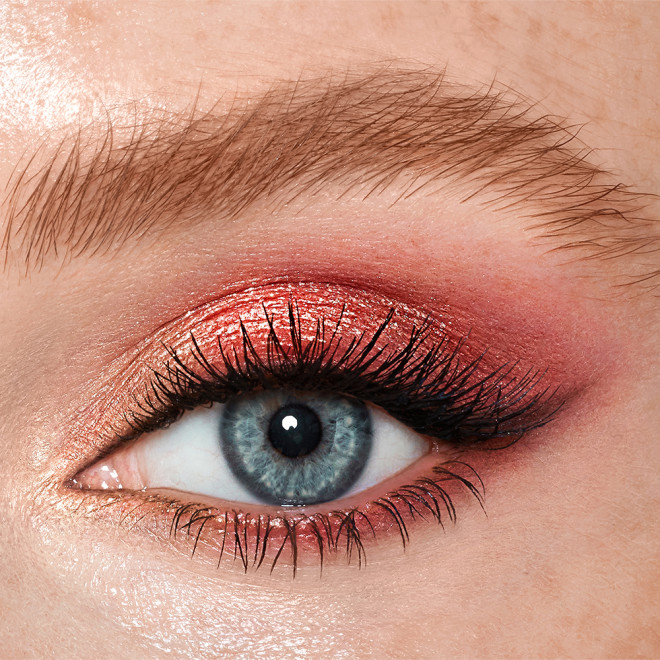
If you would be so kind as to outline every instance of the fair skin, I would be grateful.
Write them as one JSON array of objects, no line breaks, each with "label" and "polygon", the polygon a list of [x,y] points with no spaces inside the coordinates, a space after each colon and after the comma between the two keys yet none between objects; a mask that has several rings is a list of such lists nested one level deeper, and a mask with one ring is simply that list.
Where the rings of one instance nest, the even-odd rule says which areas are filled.
[{"label": "fair skin", "polygon": [[[652,657],[660,654],[658,523],[660,452],[660,331],[658,224],[629,222],[585,223],[592,243],[568,250],[566,244],[587,239],[581,232],[554,238],[530,228],[533,208],[486,203],[478,183],[460,180],[402,198],[409,174],[369,196],[365,179],[347,194],[347,183],[331,176],[313,189],[295,180],[287,199],[265,195],[241,210],[235,222],[224,222],[220,207],[124,245],[75,256],[60,243],[25,275],[26,252],[18,234],[10,241],[0,287],[0,446],[2,657],[547,657]],[[232,560],[216,561],[211,537],[191,559],[191,547],[158,533],[172,518],[148,523],[119,508],[103,514],[101,495],[67,489],[63,482],[100,455],[100,428],[84,411],[111,408],[125,396],[131,356],[160,351],[157,333],[190,334],[178,319],[208,303],[221,306],[228,295],[271,283],[328,282],[364,291],[373,311],[378,295],[437,314],[442,309],[504,361],[543,371],[571,397],[550,423],[525,435],[513,448],[468,456],[486,484],[485,515],[474,497],[456,495],[457,524],[411,526],[406,550],[391,529],[367,548],[367,567],[331,558],[320,575],[313,556],[304,557],[294,580],[288,547],[277,570],[247,570]],[[660,87],[660,4],[396,2],[163,3],[52,2],[6,6],[1,15],[0,180],[5,188],[35,155],[28,172],[45,167],[61,142],[82,126],[96,140],[111,121],[118,145],[126,143],[136,122],[191,112],[246,115],[254,100],[289,81],[340,80],[395,68],[406,78],[444,71],[450,84],[535,104],[528,117],[562,116],[593,153],[586,158],[611,187],[621,182],[650,195],[660,192],[657,92]],[[615,207],[630,218],[657,219],[660,206],[651,195],[642,204],[613,193],[598,209]],[[622,235],[632,241],[608,257],[601,248]],[[0,235],[4,236],[11,212],[6,202],[0,209]],[[360,151],[352,142],[344,159]]]}]

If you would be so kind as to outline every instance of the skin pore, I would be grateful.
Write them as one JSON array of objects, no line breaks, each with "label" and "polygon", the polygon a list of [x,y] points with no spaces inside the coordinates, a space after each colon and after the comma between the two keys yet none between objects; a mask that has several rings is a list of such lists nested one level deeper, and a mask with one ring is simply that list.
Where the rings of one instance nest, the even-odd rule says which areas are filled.
[{"label": "skin pore", "polygon": [[[0,519],[2,631],[0,657],[453,657],[651,657],[660,654],[658,590],[659,348],[657,191],[660,148],[656,93],[660,86],[659,6],[653,3],[213,2],[75,2],[7,3],[0,12],[0,178],[4,192],[0,223],[6,262],[0,285]],[[376,324],[395,300],[403,319],[437,317],[476,354],[487,349],[492,364],[520,363],[520,369],[546,371],[549,386],[561,388],[566,402],[550,423],[529,433],[510,449],[470,453],[466,459],[484,480],[486,515],[470,493],[453,491],[457,524],[411,526],[405,552],[397,534],[384,535],[368,547],[366,568],[330,558],[323,569],[303,557],[294,581],[288,547],[277,570],[243,571],[240,562],[216,562],[211,536],[191,559],[191,544],[170,538],[171,517],[135,514],[138,502],[124,500],[115,508],[99,495],[66,490],[64,482],[105,452],[104,441],[153,365],[163,364],[164,346],[185,346],[192,328],[209,344],[229,326],[230,309],[251,309],[281,290],[296,289],[303,311],[321,307],[314,282],[367,302],[355,328]],[[107,205],[108,189],[123,191],[120,203]],[[520,137],[531,122],[541,133]],[[332,296],[328,317],[342,309]]]}]

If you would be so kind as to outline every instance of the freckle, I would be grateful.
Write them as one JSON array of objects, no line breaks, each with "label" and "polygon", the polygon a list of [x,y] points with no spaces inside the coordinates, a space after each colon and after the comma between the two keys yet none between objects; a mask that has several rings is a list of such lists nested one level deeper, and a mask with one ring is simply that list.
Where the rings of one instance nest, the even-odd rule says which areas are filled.
[{"label": "freckle", "polygon": [[528,36],[533,40],[537,40],[541,38],[542,32],[541,22],[537,19],[530,16],[527,28]]}]

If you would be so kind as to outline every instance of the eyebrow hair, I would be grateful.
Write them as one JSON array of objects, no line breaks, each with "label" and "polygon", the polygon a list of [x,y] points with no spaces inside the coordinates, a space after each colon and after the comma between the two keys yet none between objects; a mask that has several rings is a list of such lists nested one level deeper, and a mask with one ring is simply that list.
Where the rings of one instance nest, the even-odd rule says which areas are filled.
[{"label": "eyebrow hair", "polygon": [[[313,195],[335,183],[339,195],[373,196],[396,184],[401,198],[448,189],[497,210],[515,210],[538,236],[549,240],[552,249],[571,250],[587,259],[609,259],[650,254],[660,247],[656,220],[644,213],[653,195],[636,192],[588,160],[591,152],[578,139],[579,128],[557,117],[536,113],[533,105],[490,88],[478,90],[446,80],[444,75],[426,70],[384,68],[378,71],[278,82],[256,99],[238,99],[227,112],[198,112],[196,104],[186,115],[140,115],[127,132],[111,123],[89,125],[62,141],[45,166],[33,167],[43,159],[38,154],[12,176],[4,203],[8,219],[2,240],[7,263],[11,250],[18,252],[27,270],[41,267],[50,255],[68,259],[115,250],[127,242],[181,223],[192,223],[212,216],[235,219],[257,202],[287,204],[304,194]],[[631,281],[651,281],[660,270],[631,273]]]}]

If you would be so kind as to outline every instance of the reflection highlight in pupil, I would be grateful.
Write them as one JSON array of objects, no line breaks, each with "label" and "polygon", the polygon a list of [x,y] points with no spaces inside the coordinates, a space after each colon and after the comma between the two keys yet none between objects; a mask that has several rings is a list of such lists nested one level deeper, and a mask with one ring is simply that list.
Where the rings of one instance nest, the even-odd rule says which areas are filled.
[{"label": "reflection highlight in pupil", "polygon": [[318,416],[309,406],[298,404],[290,404],[283,407],[275,413],[270,422],[268,432],[269,441],[276,450],[288,458],[296,458],[310,454],[317,448],[322,439],[322,427]]}]

